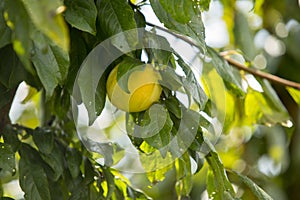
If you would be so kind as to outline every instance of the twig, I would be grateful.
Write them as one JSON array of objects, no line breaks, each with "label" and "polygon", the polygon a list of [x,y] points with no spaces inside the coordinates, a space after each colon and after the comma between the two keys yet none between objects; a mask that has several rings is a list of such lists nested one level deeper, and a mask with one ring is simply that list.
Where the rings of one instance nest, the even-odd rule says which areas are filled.
[{"label": "twig", "polygon": [[262,71],[252,68],[247,67],[244,65],[232,59],[222,55],[223,54],[221,53],[219,54],[222,56],[223,56],[224,59],[233,66],[239,69],[260,77],[268,80],[274,83],[280,84],[286,86],[287,86],[300,90],[300,84],[289,80],[284,79],[279,77]]},{"label": "twig", "polygon": [[[298,83],[285,79],[279,77],[253,68],[250,68],[230,58],[226,57],[228,54],[225,52],[221,52],[220,55],[221,56],[230,64],[234,67],[240,70],[242,70],[254,75],[268,80],[274,83],[294,88],[298,90],[300,90],[300,83]],[[191,45],[201,49],[196,43],[186,37],[180,35],[163,27],[158,26],[148,22],[145,23],[150,26],[151,26],[168,33],[186,42]]]}]

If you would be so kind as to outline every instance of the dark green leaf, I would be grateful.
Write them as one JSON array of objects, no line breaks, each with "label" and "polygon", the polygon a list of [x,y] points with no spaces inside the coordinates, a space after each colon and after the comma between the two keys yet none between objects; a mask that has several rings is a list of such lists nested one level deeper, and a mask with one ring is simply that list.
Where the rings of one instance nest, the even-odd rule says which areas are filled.
[{"label": "dark green leaf", "polygon": [[[62,13],[64,9],[61,0],[51,0],[53,1],[45,0],[22,0],[25,6],[32,21],[38,30],[39,30],[43,33],[58,46],[64,51],[68,53],[69,47],[69,39],[67,26],[63,18]],[[32,38],[33,40],[36,38]]]},{"label": "dark green leaf", "polygon": [[93,0],[83,0],[85,1],[79,0],[65,0],[64,3],[67,8],[65,13],[65,17],[68,23],[77,28],[80,30],[88,32],[94,35],[96,34],[96,25],[97,9]]},{"label": "dark green leaf", "polygon": [[0,49],[0,53],[1,57],[0,62],[0,81],[5,87],[9,88],[13,88],[17,86],[21,81],[26,80],[26,72],[21,62],[16,54],[13,49],[11,45],[8,45]]},{"label": "dark green leaf", "polygon": [[71,195],[69,199],[67,200],[81,200],[85,199],[85,200],[89,199],[88,196],[89,198],[88,190],[89,192],[88,186],[84,185],[79,185],[79,187],[75,189],[71,192]]},{"label": "dark green leaf", "polygon": [[7,197],[0,197],[0,200],[15,200],[13,198]]},{"label": "dark green leaf", "polygon": [[135,47],[138,41],[138,34],[137,30],[128,32],[127,33],[124,31],[137,28],[137,26],[134,17],[134,13],[132,9],[126,0],[97,0],[99,26],[103,35],[107,38],[115,35],[119,33],[123,34],[118,37],[113,39],[113,44],[122,51],[127,51]]},{"label": "dark green leaf", "polygon": [[31,26],[29,17],[21,0],[12,1],[10,0],[6,0],[4,8],[5,8],[4,12],[4,16],[7,24],[9,26],[13,33],[12,34],[12,41],[13,47],[15,51],[26,68],[29,72],[33,73],[33,70],[31,66],[30,59],[31,42],[30,38],[31,30]]},{"label": "dark green leaf", "polygon": [[169,96],[164,102],[169,112],[173,113],[178,119],[181,119],[182,115],[182,111],[181,106],[183,106],[175,96]]},{"label": "dark green leaf", "polygon": [[11,31],[7,25],[6,26],[5,20],[3,16],[3,9],[0,4],[0,48],[1,48],[10,43],[11,43],[11,33],[12,35]]},{"label": "dark green leaf", "polygon": [[159,19],[166,27],[179,32],[179,33],[190,37],[194,39],[199,46],[201,47],[203,52],[207,51],[206,50],[206,45],[204,39],[205,39],[204,24],[203,24],[200,10],[200,6],[198,5],[198,1],[192,1],[180,0],[176,1],[166,0],[150,0],[151,5],[155,13]]},{"label": "dark green leaf", "polygon": [[233,171],[229,171],[239,177],[242,182],[249,187],[249,188],[258,199],[259,200],[273,200],[273,198],[269,196],[266,192],[250,179],[247,177],[239,173]]},{"label": "dark green leaf", "polygon": [[39,129],[34,130],[33,133],[33,140],[35,144],[36,144],[40,152],[46,154],[50,154],[52,151],[54,147],[54,140],[53,133],[51,130],[43,129],[37,128]]},{"label": "dark green leaf", "polygon": [[80,153],[77,149],[73,148],[68,148],[65,156],[68,167],[69,170],[72,177],[75,178],[80,174],[80,167],[82,159],[82,157]]},{"label": "dark green leaf", "polygon": [[87,54],[87,50],[85,42],[81,32],[76,29],[72,28],[73,29],[70,29],[71,44],[70,51],[70,65],[68,73],[66,80],[66,84],[65,84],[70,93],[72,93],[72,91],[73,85],[79,69],[84,59],[86,58]]},{"label": "dark green leaf", "polygon": [[8,95],[12,92],[7,88],[0,82],[0,109],[2,109],[2,107],[6,105],[10,100],[10,95]]},{"label": "dark green leaf", "polygon": [[62,150],[58,143],[55,142],[51,152],[48,154],[44,153],[40,153],[40,155],[45,162],[46,163],[51,167],[52,171],[52,173],[50,172],[48,172],[48,174],[53,181],[57,181],[59,179],[62,174],[64,170],[64,159]]},{"label": "dark green leaf", "polygon": [[55,87],[60,83],[62,85],[66,77],[69,66],[69,58],[68,54],[57,46],[48,43],[51,42],[47,40],[44,35],[38,32],[35,32],[36,39],[34,42],[34,54],[32,57],[32,61],[37,71],[37,73],[46,91],[46,96],[49,97],[53,94]]},{"label": "dark green leaf", "polygon": [[0,174],[7,172],[11,173],[13,175],[15,172],[15,154],[10,145],[9,145],[5,143],[0,143]]},{"label": "dark green leaf", "polygon": [[19,139],[18,138],[18,131],[10,126],[6,126],[3,133],[3,137],[6,144],[9,144],[14,152],[16,152],[19,148],[21,143]]},{"label": "dark green leaf", "polygon": [[50,200],[50,194],[48,182],[46,174],[42,166],[38,152],[28,145],[23,143],[21,149],[20,148],[20,153],[21,159],[20,157],[19,167],[20,185],[22,189],[25,193],[25,199],[36,200]]}]

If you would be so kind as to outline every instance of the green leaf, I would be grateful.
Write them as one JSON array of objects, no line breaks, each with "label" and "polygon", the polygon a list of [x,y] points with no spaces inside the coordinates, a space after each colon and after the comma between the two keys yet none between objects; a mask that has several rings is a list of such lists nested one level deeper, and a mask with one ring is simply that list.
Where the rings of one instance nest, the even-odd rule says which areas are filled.
[{"label": "green leaf", "polygon": [[55,88],[59,83],[62,85],[67,75],[68,70],[69,66],[69,58],[68,54],[57,46],[53,44],[49,44],[50,42],[45,38],[43,34],[36,32],[35,37],[36,35],[36,39],[34,42],[34,53],[32,57],[32,61],[36,69],[38,75],[46,91],[46,97],[49,98],[53,93]]},{"label": "green leaf", "polygon": [[207,51],[206,50],[204,24],[203,25],[200,9],[198,1],[192,1],[180,0],[176,1],[166,0],[150,0],[151,5],[156,15],[163,24],[168,28],[177,31],[181,34],[188,36],[195,40],[197,44],[201,47],[203,52]]},{"label": "green leaf", "polygon": [[71,44],[70,49],[70,65],[68,74],[66,80],[66,84],[65,84],[70,93],[72,93],[72,91],[73,85],[77,75],[79,69],[84,59],[86,58],[87,54],[87,48],[84,40],[83,35],[79,30],[72,28],[70,31]]},{"label": "green leaf", "polygon": [[28,72],[34,73],[32,67],[31,68],[30,58],[31,42],[30,38],[31,30],[31,26],[29,17],[21,0],[12,1],[10,0],[5,0],[4,9],[4,15],[6,22],[7,26],[12,30],[12,41],[13,47],[15,51],[26,68]]},{"label": "green leaf", "polygon": [[[11,39],[12,32],[11,31],[7,25],[6,24],[3,14],[3,8],[1,4],[0,5],[0,48],[1,48],[12,42]],[[5,1],[2,1],[2,5],[4,2]]]},{"label": "green leaf", "polygon": [[161,73],[162,80],[159,80],[159,83],[163,86],[173,91],[179,91],[182,87],[183,83],[182,82],[182,77],[177,74],[173,68],[169,67],[165,68],[167,69],[160,70],[160,75]]},{"label": "green leaf", "polygon": [[48,182],[46,174],[41,164],[40,159],[38,152],[31,147],[27,144],[23,143],[21,148],[20,151],[20,155],[21,157],[19,163],[19,169],[20,185],[22,189],[25,193],[25,199],[36,200],[50,200],[50,194]]},{"label": "green leaf", "polygon": [[65,13],[65,17],[68,23],[77,28],[80,30],[88,32],[94,35],[96,34],[96,25],[97,9],[95,4],[93,0],[83,0],[85,1],[79,0],[65,0],[64,3],[67,8]]},{"label": "green leaf", "polygon": [[0,49],[0,53],[1,57],[0,62],[0,82],[7,88],[15,88],[21,81],[26,80],[26,76],[27,74],[25,70],[23,65],[14,51],[11,45],[8,45]]},{"label": "green leaf", "polygon": [[199,4],[202,11],[208,11],[209,9],[210,4],[211,0],[200,0]]},{"label": "green leaf", "polygon": [[235,12],[234,25],[234,29],[235,41],[237,45],[242,51],[246,56],[248,58],[251,60],[253,60],[256,54],[256,49],[254,45],[254,36],[253,32],[250,28],[248,22],[248,21],[245,15],[237,10]]},{"label": "green leaf", "polygon": [[118,37],[113,39],[113,44],[122,51],[126,51],[135,47],[138,41],[138,34],[137,30],[128,32],[127,33],[124,31],[137,28],[137,26],[134,17],[134,13],[132,9],[126,0],[98,0],[97,2],[99,26],[101,30],[101,35],[103,35],[107,38],[115,35],[119,33],[123,34]]},{"label": "green leaf", "polygon": [[218,54],[214,49],[208,47],[207,49],[208,51],[208,55],[211,59],[211,61],[209,62],[204,62],[204,68],[215,68],[219,74],[225,82],[227,87],[235,93],[240,96],[244,96],[244,92],[241,85],[241,77],[239,73],[235,72],[233,68],[221,57]]},{"label": "green leaf", "polygon": [[143,136],[145,141],[150,145],[155,148],[160,150],[162,148],[169,144],[170,140],[170,135],[173,124],[173,123],[165,107],[159,104],[154,104],[146,111],[143,119],[143,123],[148,124],[144,127],[139,127],[137,131]]},{"label": "green leaf", "polygon": [[9,145],[5,143],[0,143],[0,176],[3,173],[8,172],[12,174],[12,175],[14,174],[16,170],[15,167],[16,167],[15,160],[15,154],[10,145]]},{"label": "green leaf", "polygon": [[69,42],[68,29],[62,15],[63,8],[62,1],[58,0],[51,0],[53,1],[45,0],[22,0],[27,10],[29,15],[37,29],[44,33],[44,34],[58,46],[66,52],[68,52],[69,48]]},{"label": "green leaf", "polygon": [[205,107],[206,101],[207,103],[208,98],[198,82],[199,78],[200,77],[196,77],[194,73],[188,64],[186,64],[182,58],[178,55],[178,63],[186,74],[186,78],[183,78],[183,86],[187,94],[192,97],[197,104],[201,110]]},{"label": "green leaf", "polygon": [[0,109],[2,109],[2,107],[6,105],[10,100],[10,95],[11,91],[0,82]]},{"label": "green leaf", "polygon": [[50,177],[48,177],[54,181],[57,181],[60,177],[62,174],[64,170],[64,160],[63,151],[58,143],[54,143],[54,144],[53,148],[51,152],[47,154],[45,153],[40,153],[41,158],[51,167],[52,171],[47,173]]},{"label": "green leaf", "polygon": [[217,153],[212,150],[205,157],[210,167],[210,171],[208,173],[207,185],[208,185],[209,198],[224,199],[235,199],[235,193],[231,184],[228,179],[223,165]]},{"label": "green leaf", "polygon": [[258,199],[259,200],[273,200],[273,198],[269,196],[266,192],[250,179],[247,177],[239,173],[232,171],[230,171],[230,172],[239,177],[242,182],[249,187],[249,188]]},{"label": "green leaf", "polygon": [[[154,104],[142,115],[144,116],[140,118],[140,122],[137,124],[135,124],[134,130],[132,134],[132,136],[140,138],[145,138],[143,139],[149,143],[149,144],[158,149],[164,146],[169,143],[170,137],[170,132],[173,124],[165,107],[159,104]],[[133,121],[131,121],[131,123],[136,123]]]},{"label": "green leaf", "polygon": [[245,99],[245,115],[246,121],[248,118],[248,124],[261,123],[269,124],[284,123],[290,119],[287,111],[274,90],[270,84],[267,80],[261,80],[257,79],[262,87],[263,91],[262,93],[251,89],[250,88]]},{"label": "green leaf", "polygon": [[50,154],[52,151],[54,147],[54,140],[53,133],[51,130],[41,129],[39,128],[33,131],[33,140],[35,144],[36,144],[40,152],[46,154]]},{"label": "green leaf", "polygon": [[13,198],[7,197],[0,197],[0,200],[15,200]]},{"label": "green leaf", "polygon": [[192,182],[191,165],[190,158],[187,152],[180,158],[176,159],[175,163],[176,175],[176,181],[177,179],[176,186],[176,191],[178,196],[181,197],[185,197],[189,196],[190,193],[193,185]]},{"label": "green leaf", "polygon": [[73,148],[68,148],[66,152],[65,158],[68,166],[68,168],[72,177],[75,178],[80,174],[80,165],[82,161],[82,157],[80,153],[77,149]]},{"label": "green leaf", "polygon": [[164,102],[166,106],[168,111],[172,113],[179,119],[181,119],[182,115],[182,111],[181,106],[183,106],[175,96],[169,96]]},{"label": "green leaf", "polygon": [[105,180],[106,180],[107,184],[106,183],[107,187],[107,191],[108,191],[105,199],[107,200],[110,199],[114,192],[116,188],[115,182],[114,180],[114,176],[109,169],[110,168],[104,167],[102,167],[103,172]]},{"label": "green leaf", "polygon": [[300,90],[295,89],[290,87],[286,87],[286,89],[287,89],[289,93],[297,104],[298,104],[299,107],[300,105]]},{"label": "green leaf", "polygon": [[18,137],[18,131],[10,126],[6,126],[3,133],[3,136],[5,143],[10,145],[12,150],[15,152],[19,149],[21,143]]},{"label": "green leaf", "polygon": [[155,35],[154,29],[153,33],[149,32],[145,32],[144,39],[146,44],[151,48],[145,50],[148,52],[149,61],[150,63],[154,62],[159,64],[166,65],[168,64],[172,54],[172,50],[168,41],[165,37],[160,36],[156,34]]}]

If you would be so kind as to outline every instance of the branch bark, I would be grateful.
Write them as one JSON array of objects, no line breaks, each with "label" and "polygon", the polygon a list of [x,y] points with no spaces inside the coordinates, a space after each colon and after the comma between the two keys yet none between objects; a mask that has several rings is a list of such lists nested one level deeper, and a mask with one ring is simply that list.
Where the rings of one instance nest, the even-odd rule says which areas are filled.
[{"label": "branch bark", "polygon": [[[263,78],[268,80],[274,83],[294,88],[298,90],[300,90],[300,83],[298,83],[285,79],[282,78],[269,73],[264,72],[253,68],[250,68],[230,58],[226,57],[227,54],[223,52],[223,54],[221,51],[220,56],[222,57],[232,66],[240,70],[242,70],[249,73],[254,75],[255,76]],[[163,27],[158,26],[148,22],[145,23],[149,26],[150,26],[154,27],[158,29],[166,32],[184,41],[193,46],[200,48],[197,44],[186,37],[183,36],[173,32]]]}]

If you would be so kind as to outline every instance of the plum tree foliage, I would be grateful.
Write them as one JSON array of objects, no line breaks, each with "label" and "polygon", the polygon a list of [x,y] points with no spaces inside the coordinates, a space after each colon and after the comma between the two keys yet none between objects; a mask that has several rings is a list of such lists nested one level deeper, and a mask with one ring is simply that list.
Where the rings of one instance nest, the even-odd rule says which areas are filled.
[{"label": "plum tree foliage", "polygon": [[[204,0],[152,0],[146,1],[110,0],[1,0],[0,5],[0,199],[56,200],[61,199],[79,200],[86,199],[205,199],[205,195],[210,199],[297,199],[300,177],[297,170],[300,166],[299,149],[300,62],[299,55],[300,22],[299,1],[283,0],[216,1]],[[124,112],[112,107],[108,108],[109,104],[106,83],[109,74],[115,66],[119,66],[115,73],[114,81],[124,93],[128,92],[130,75],[140,75],[142,71],[130,71],[136,66],[155,66],[155,73],[160,73],[154,84],[158,91],[152,104],[136,112]],[[89,127],[99,122],[103,126],[110,121],[102,131],[110,132],[110,143],[102,138],[100,142],[92,139],[84,140],[75,122],[84,115]],[[216,47],[208,41],[213,31],[207,30],[217,19],[226,30],[228,42]],[[90,57],[103,73],[98,78],[95,71],[86,71],[80,67],[90,62]],[[133,162],[128,152],[123,149],[128,142],[138,155],[139,165]],[[86,114],[81,116],[72,106],[73,100],[87,108]],[[161,24],[157,26],[150,23],[152,19],[151,8]],[[194,57],[187,61],[185,53],[189,47]],[[118,135],[115,126],[122,127],[126,134]],[[133,94],[143,99],[142,89]],[[109,55],[119,55],[108,64]],[[116,168],[117,163],[126,167],[127,171]],[[91,83],[95,78],[99,80],[95,88]],[[123,100],[114,98],[114,106]],[[145,170],[133,173],[138,166]],[[101,49],[97,55],[94,50],[100,45]],[[180,48],[176,50],[176,44],[186,44]],[[76,90],[83,96],[77,99]],[[89,73],[82,78],[79,73]],[[160,160],[168,160],[164,166]],[[104,44],[109,44],[109,50]]]}]

